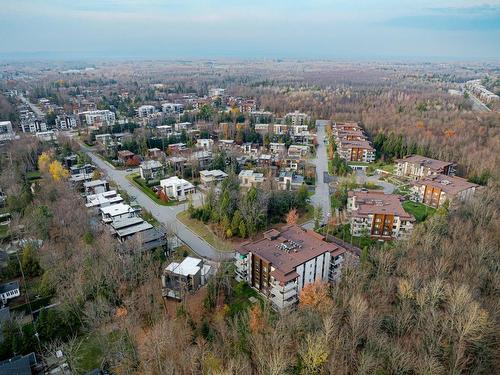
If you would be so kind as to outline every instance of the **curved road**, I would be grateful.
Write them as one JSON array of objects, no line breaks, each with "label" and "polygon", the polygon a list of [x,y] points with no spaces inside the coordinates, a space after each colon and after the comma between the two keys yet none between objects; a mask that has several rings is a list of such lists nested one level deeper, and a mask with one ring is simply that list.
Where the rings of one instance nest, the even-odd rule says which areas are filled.
[{"label": "curved road", "polygon": [[128,180],[126,176],[129,172],[116,169],[93,153],[89,148],[81,145],[83,151],[91,158],[93,163],[106,174],[108,178],[116,183],[120,188],[124,190],[138,202],[142,207],[151,212],[156,219],[166,227],[171,229],[179,238],[182,241],[201,257],[216,261],[228,260],[233,257],[233,253],[220,251],[216,249],[207,242],[192,231],[177,219],[176,215],[181,212],[187,209],[187,203],[181,204],[174,206],[162,206],[153,201],[145,194]]}]

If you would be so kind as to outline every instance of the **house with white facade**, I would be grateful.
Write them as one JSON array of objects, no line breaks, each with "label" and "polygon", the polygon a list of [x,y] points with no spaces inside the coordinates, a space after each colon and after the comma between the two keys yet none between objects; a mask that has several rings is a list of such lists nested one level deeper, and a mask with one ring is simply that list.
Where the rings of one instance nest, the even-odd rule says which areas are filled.
[{"label": "house with white facade", "polygon": [[0,284],[0,301],[2,305],[3,305],[7,304],[8,300],[16,298],[20,296],[20,286],[18,281],[12,281],[6,283]]},{"label": "house with white facade", "polygon": [[214,143],[215,142],[211,139],[197,139],[196,143],[196,147],[205,150],[212,150]]},{"label": "house with white facade", "polygon": [[187,256],[180,262],[172,262],[165,268],[161,278],[162,282],[162,295],[167,298],[171,298],[181,300],[188,293],[192,293],[196,291],[201,287],[207,283],[211,273],[212,267],[202,259]]},{"label": "house with white facade", "polygon": [[288,225],[279,230],[273,229],[263,233],[263,239],[244,243],[235,252],[236,277],[237,281],[244,281],[267,298],[276,309],[280,310],[290,307],[294,307],[298,302],[301,290],[309,284],[316,282],[333,282],[338,281],[341,275],[341,268],[346,256],[346,249],[334,243],[326,242],[323,236],[311,230],[306,230],[296,225]]},{"label": "house with white facade", "polygon": [[176,176],[171,177],[160,181],[160,185],[165,193],[169,199],[178,200],[185,200],[191,194],[195,192],[195,188],[193,184],[186,180],[180,178]]},{"label": "house with white facade", "polygon": [[107,110],[95,110],[91,111],[85,111],[79,113],[80,118],[83,118],[85,122],[88,126],[95,126],[99,127],[104,125],[109,126],[114,125],[116,121],[116,117],[114,112]]},{"label": "house with white facade", "polygon": [[286,153],[286,144],[281,142],[270,142],[269,145],[270,152],[273,154],[282,154]]},{"label": "house with white facade", "polygon": [[130,205],[122,203],[117,203],[119,204],[114,204],[99,208],[99,213],[100,211],[102,221],[109,224],[110,223],[117,219],[124,218],[135,217],[139,215],[140,211],[140,207],[131,207]]},{"label": "house with white facade", "polygon": [[13,140],[15,137],[15,133],[13,130],[11,121],[0,121],[0,142],[3,142]]},{"label": "house with white facade", "polygon": [[297,110],[295,112],[287,113],[285,116],[285,121],[289,122],[292,125],[306,125],[310,118],[310,116],[304,113],[302,113]]},{"label": "house with white facade", "polygon": [[86,195],[86,201],[85,206],[88,208],[94,208],[99,209],[102,207],[106,207],[111,205],[123,203],[123,199],[120,194],[118,194],[116,190],[109,190],[111,191],[106,191],[94,194]]}]

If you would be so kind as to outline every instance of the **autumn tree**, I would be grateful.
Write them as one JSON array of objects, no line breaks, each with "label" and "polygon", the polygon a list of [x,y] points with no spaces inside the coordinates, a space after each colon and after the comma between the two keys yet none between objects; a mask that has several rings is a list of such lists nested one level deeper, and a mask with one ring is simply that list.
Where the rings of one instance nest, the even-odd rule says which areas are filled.
[{"label": "autumn tree", "polygon": [[286,223],[289,224],[297,224],[298,218],[299,216],[296,209],[294,208],[287,213],[286,218]]}]

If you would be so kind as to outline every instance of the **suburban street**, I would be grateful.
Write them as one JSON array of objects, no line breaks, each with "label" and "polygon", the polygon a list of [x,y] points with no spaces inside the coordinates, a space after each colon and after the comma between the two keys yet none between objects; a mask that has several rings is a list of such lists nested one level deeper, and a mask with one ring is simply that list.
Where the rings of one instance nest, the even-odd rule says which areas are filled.
[{"label": "suburban street", "polygon": [[177,219],[176,215],[181,212],[187,209],[188,202],[174,206],[162,206],[153,201],[139,189],[130,182],[126,177],[130,172],[116,169],[93,153],[90,149],[82,145],[82,150],[91,158],[93,163],[104,172],[107,178],[115,182],[120,188],[124,190],[137,201],[137,203],[145,209],[151,212],[154,217],[162,224],[166,227],[171,229],[178,237],[182,241],[200,256],[215,261],[227,260],[233,257],[233,252],[223,252],[216,249],[203,239],[193,232],[181,222]]},{"label": "suburban street", "polygon": [[328,182],[329,177],[328,170],[328,160],[326,146],[324,142],[326,134],[325,125],[329,122],[326,120],[319,120],[316,122],[317,134],[317,138],[318,146],[316,152],[316,158],[314,161],[316,168],[316,180],[315,193],[311,198],[311,203],[315,206],[321,206],[323,210],[323,215],[324,221],[326,221],[331,211],[330,192]]}]

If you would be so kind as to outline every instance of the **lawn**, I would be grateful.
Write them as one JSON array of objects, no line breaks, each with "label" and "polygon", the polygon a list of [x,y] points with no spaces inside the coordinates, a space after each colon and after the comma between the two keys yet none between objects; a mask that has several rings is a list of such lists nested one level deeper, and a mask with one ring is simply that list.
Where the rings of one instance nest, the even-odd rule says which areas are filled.
[{"label": "lawn", "polygon": [[156,195],[156,193],[151,190],[151,188],[146,185],[142,180],[138,174],[134,173],[131,174],[126,176],[129,181],[131,182],[144,193],[152,200],[156,203],[163,206],[172,206],[177,204],[180,202],[173,201],[165,202],[159,199]]},{"label": "lawn", "polygon": [[77,371],[79,373],[86,373],[96,368],[100,368],[105,357],[109,358],[126,356],[130,358],[133,357],[134,346],[127,337],[125,333],[118,331],[114,331],[107,334],[93,333],[83,338],[80,345],[75,354]]},{"label": "lawn", "polygon": [[406,211],[414,216],[417,222],[421,222],[425,220],[427,217],[432,215],[437,210],[435,209],[427,206],[423,204],[411,201],[406,201],[402,204],[405,211]]},{"label": "lawn", "polygon": [[228,304],[229,308],[229,315],[233,316],[248,309],[253,303],[248,298],[253,297],[257,299],[262,303],[262,299],[258,292],[252,288],[245,282],[240,282],[235,284],[233,288],[233,293]]},{"label": "lawn", "polygon": [[187,210],[177,214],[177,218],[191,230],[201,238],[205,240],[211,245],[218,250],[223,251],[233,251],[236,245],[230,241],[225,240],[218,237],[207,225],[200,221],[195,219],[191,218]]}]

